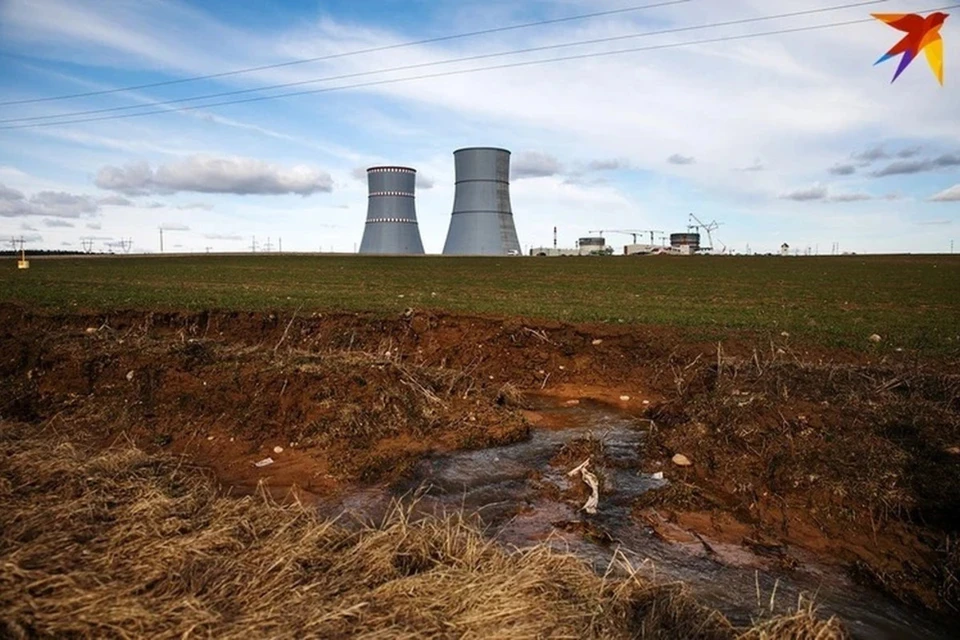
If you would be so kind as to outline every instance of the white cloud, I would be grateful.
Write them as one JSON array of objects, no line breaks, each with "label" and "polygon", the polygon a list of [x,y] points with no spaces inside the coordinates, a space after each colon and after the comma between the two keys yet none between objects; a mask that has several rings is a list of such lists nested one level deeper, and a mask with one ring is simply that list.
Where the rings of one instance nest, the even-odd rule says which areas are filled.
[{"label": "white cloud", "polygon": [[204,234],[205,239],[215,240],[236,241],[244,240],[243,236],[231,234],[224,234],[212,233],[210,234]]},{"label": "white cloud", "polygon": [[912,174],[933,171],[940,169],[951,168],[960,166],[960,154],[943,154],[936,157],[918,160],[900,160],[893,162],[879,170],[870,173],[875,177],[882,177],[894,175]]},{"label": "white cloud", "polygon": [[562,165],[556,157],[542,152],[521,152],[511,158],[511,180],[520,180],[528,178],[539,178],[557,175],[563,171]]},{"label": "white cloud", "polygon": [[93,215],[99,211],[99,204],[95,199],[89,196],[72,194],[60,191],[39,191],[28,198],[23,192],[0,184],[0,217],[43,216],[61,218],[76,218],[86,215]]},{"label": "white cloud", "polygon": [[58,218],[48,218],[43,220],[44,225],[48,227],[55,228],[72,228],[76,225],[66,220]]},{"label": "white cloud", "polygon": [[668,157],[667,160],[668,163],[676,165],[687,165],[695,163],[695,158],[691,156],[684,156],[680,154],[675,153]]},{"label": "white cloud", "polygon": [[930,201],[939,202],[960,202],[960,183],[933,195],[929,199]]},{"label": "white cloud", "polygon": [[125,197],[113,195],[104,197],[98,199],[98,203],[101,205],[106,205],[126,207],[134,206],[133,202]]},{"label": "white cloud", "polygon": [[170,231],[189,231],[190,227],[181,223],[164,222],[160,226],[163,230]]},{"label": "white cloud", "polygon": [[[834,193],[827,187],[818,183],[810,187],[798,189],[786,192],[780,195],[781,199],[791,200],[801,202],[815,201],[844,202],[852,202],[870,200],[874,199],[873,195],[862,192],[846,192]],[[884,199],[891,199],[891,196],[884,196]]]},{"label": "white cloud", "polygon": [[184,192],[215,193],[245,195],[266,195],[297,194],[305,196],[315,193],[332,191],[333,181],[328,173],[312,167],[301,165],[286,168],[257,159],[237,157],[217,157],[206,155],[194,155],[183,160],[160,165],[154,170],[145,162],[134,162],[123,167],[105,166],[100,169],[94,181],[98,187],[132,196],[154,193],[165,194]]}]

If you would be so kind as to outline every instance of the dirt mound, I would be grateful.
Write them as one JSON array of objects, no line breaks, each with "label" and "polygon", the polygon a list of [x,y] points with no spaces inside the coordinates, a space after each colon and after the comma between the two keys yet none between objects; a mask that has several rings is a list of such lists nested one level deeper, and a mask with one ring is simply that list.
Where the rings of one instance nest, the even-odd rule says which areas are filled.
[{"label": "dirt mound", "polygon": [[[262,493],[238,499],[220,495],[210,478],[183,461],[125,446],[94,453],[48,430],[41,433],[0,422],[0,612],[0,634],[10,638],[55,637],[340,637],[441,638],[451,637],[734,638],[741,633],[717,612],[699,606],[677,585],[654,585],[635,576],[600,579],[585,563],[542,546],[509,555],[460,518],[413,520],[400,508],[381,524],[350,533],[299,504],[280,505]],[[844,638],[837,622],[815,620],[808,610],[766,622],[741,637]]]},{"label": "dirt mound", "polygon": [[[477,448],[509,443],[526,437],[529,427],[513,407],[517,393],[509,386],[482,383],[467,371],[413,363],[388,349],[374,353],[357,350],[307,351],[239,345],[221,340],[97,329],[49,334],[39,344],[22,338],[8,352],[21,351],[20,359],[4,364],[10,382],[0,393],[0,415],[19,420],[37,421],[55,416],[97,434],[103,444],[123,435],[144,447],[190,453],[214,467],[223,480],[239,486],[251,486],[268,474],[277,485],[297,484],[309,491],[321,491],[343,480],[374,481],[399,476],[410,463],[424,453],[459,448]],[[271,457],[272,464],[256,468],[252,463]]]},{"label": "dirt mound", "polygon": [[[861,578],[875,583],[907,602],[950,612],[960,611],[955,544],[960,517],[960,375],[921,363],[877,365],[817,363],[775,353],[771,356],[721,358],[662,368],[663,378],[671,378],[676,391],[668,401],[651,408],[648,414],[656,426],[651,433],[651,449],[664,461],[679,452],[694,461],[691,467],[668,466],[668,477],[675,482],[666,489],[644,495],[639,507],[672,508],[675,521],[703,530],[704,535],[724,535],[724,529],[739,530],[720,524],[724,513],[753,526],[752,536],[742,540],[756,548],[782,552],[788,544],[805,547],[850,564]],[[688,512],[713,512],[718,518],[700,518]]]}]

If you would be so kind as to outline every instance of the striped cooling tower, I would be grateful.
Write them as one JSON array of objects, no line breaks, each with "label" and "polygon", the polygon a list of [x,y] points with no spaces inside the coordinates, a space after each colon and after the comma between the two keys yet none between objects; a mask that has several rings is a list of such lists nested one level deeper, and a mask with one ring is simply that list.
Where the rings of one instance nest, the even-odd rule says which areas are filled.
[{"label": "striped cooling tower", "polygon": [[416,216],[415,199],[416,170],[408,167],[388,166],[375,166],[367,169],[368,183],[368,206],[365,227],[359,251],[362,254],[424,254]]},{"label": "striped cooling tower", "polygon": [[504,149],[483,147],[460,149],[454,152],[456,181],[453,210],[443,251],[444,255],[505,255],[515,252],[519,255],[520,246],[514,224],[509,195],[510,152]]}]

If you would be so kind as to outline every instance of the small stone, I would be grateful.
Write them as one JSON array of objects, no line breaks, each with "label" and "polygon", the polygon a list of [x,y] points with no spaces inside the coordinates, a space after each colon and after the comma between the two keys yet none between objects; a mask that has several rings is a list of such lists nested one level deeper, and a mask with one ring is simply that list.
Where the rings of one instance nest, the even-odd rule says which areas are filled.
[{"label": "small stone", "polygon": [[276,453],[278,454],[283,452],[283,447],[279,446],[275,446],[273,449],[274,453]]},{"label": "small stone", "polygon": [[207,438],[208,441],[210,441],[214,440],[214,436],[213,435],[209,435]]},{"label": "small stone", "polygon": [[133,380],[135,374],[134,370],[130,370],[126,375],[126,379],[129,381]]},{"label": "small stone", "polygon": [[872,334],[868,339],[872,342],[877,343],[881,341],[882,339],[880,335],[876,334]]},{"label": "small stone", "polygon": [[621,395],[620,398],[621,401],[625,402],[630,400],[630,396],[628,395]]},{"label": "small stone", "polygon": [[671,460],[675,465],[684,467],[691,466],[692,462],[683,454],[678,453],[673,456]]},{"label": "small stone", "polygon": [[572,400],[567,400],[564,404],[567,406],[575,406],[580,404],[580,401],[577,399],[570,399]]},{"label": "small stone", "polygon": [[643,399],[642,404],[647,405],[651,404],[649,400],[644,400]]},{"label": "small stone", "polygon": [[598,345],[599,345],[604,341],[601,339],[594,339],[591,344],[595,346]]},{"label": "small stone", "polygon": [[96,333],[97,331],[98,330],[94,327],[88,327],[87,329],[86,327],[85,333],[90,334]]},{"label": "small stone", "polygon": [[789,332],[785,331],[783,331],[779,334],[783,337],[788,337],[790,336]]}]

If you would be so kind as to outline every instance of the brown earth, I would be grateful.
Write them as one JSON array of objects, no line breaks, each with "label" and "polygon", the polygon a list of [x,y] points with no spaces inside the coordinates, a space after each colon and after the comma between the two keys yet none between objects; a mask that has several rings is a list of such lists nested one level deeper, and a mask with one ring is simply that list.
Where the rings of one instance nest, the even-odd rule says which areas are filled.
[{"label": "brown earth", "polygon": [[[838,352],[742,332],[718,344],[689,342],[680,328],[592,325],[409,312],[394,318],[364,314],[175,313],[49,314],[7,304],[0,307],[0,419],[93,433],[99,446],[125,438],[146,450],[182,453],[212,469],[223,486],[249,493],[261,479],[279,493],[295,485],[301,493],[332,494],[349,485],[393,480],[425,453],[510,443],[526,437],[530,428],[564,427],[551,413],[533,410],[524,398],[539,394],[560,403],[593,398],[652,421],[644,469],[665,471],[670,487],[646,494],[636,506],[637,521],[674,540],[697,535],[770,555],[789,568],[798,549],[841,564],[907,602],[955,615],[960,608],[960,555],[955,544],[960,523],[960,382],[955,363],[919,361],[907,352],[881,358],[866,353]],[[675,453],[684,453],[694,464],[684,468],[669,463]],[[254,463],[269,456],[274,464],[257,468]]]}]

